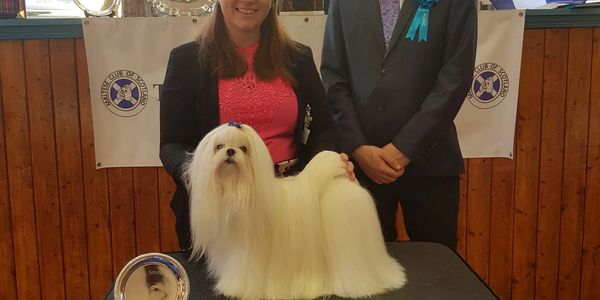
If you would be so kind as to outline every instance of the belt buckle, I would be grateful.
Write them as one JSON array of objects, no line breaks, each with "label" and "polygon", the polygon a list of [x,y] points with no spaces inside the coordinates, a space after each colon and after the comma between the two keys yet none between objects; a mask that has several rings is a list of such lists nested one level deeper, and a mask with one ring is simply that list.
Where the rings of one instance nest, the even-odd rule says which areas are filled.
[{"label": "belt buckle", "polygon": [[283,161],[276,164],[277,168],[279,174],[284,175],[292,166],[296,164],[298,160],[296,159],[292,159],[284,161]]}]

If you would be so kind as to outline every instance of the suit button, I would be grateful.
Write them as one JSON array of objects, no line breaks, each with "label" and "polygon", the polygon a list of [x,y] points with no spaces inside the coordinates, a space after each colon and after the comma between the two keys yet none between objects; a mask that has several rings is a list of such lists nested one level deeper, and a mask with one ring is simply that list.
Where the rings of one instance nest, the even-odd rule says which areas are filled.
[{"label": "suit button", "polygon": [[381,69],[381,76],[386,76],[386,71],[383,67],[383,69]]},{"label": "suit button", "polygon": [[384,107],[382,106],[378,106],[377,110],[380,112],[383,112],[384,111]]}]

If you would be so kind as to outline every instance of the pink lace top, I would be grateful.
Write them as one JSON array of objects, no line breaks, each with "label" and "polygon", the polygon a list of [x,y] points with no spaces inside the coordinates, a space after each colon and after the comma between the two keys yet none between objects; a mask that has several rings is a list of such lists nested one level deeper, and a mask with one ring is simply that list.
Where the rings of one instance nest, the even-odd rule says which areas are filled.
[{"label": "pink lace top", "polygon": [[248,65],[248,71],[241,77],[230,79],[219,79],[218,83],[220,120],[221,124],[231,121],[240,122],[252,126],[261,137],[267,146],[274,162],[278,162],[294,158],[295,154],[294,132],[298,115],[297,98],[293,88],[281,78],[268,82],[257,80],[253,70],[253,58],[258,48],[258,43],[238,50],[246,58]]}]

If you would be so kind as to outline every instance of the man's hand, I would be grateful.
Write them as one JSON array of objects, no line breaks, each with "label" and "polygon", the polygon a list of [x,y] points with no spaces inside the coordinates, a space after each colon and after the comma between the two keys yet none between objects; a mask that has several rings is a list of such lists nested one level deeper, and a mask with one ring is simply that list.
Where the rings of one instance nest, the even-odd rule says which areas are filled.
[{"label": "man's hand", "polygon": [[387,162],[395,160],[392,156],[381,148],[369,145],[363,145],[354,150],[353,155],[354,158],[366,175],[376,183],[381,184],[387,184],[394,181],[404,173],[404,167],[399,164],[400,168],[396,169],[390,166]]},{"label": "man's hand", "polygon": [[397,170],[403,169],[412,161],[393,145],[394,144],[389,143],[382,148],[388,155],[383,158],[390,158],[390,160],[386,159],[386,163],[391,167]]}]

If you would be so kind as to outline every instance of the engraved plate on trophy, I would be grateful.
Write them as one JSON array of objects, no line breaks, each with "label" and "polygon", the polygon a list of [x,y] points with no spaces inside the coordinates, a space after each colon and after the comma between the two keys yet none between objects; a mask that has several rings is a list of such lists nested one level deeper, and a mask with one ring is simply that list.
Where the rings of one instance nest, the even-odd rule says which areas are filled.
[{"label": "engraved plate on trophy", "polygon": [[207,14],[211,12],[214,4],[217,0],[147,0],[152,3],[153,8],[162,14],[170,16],[199,16]]}]

